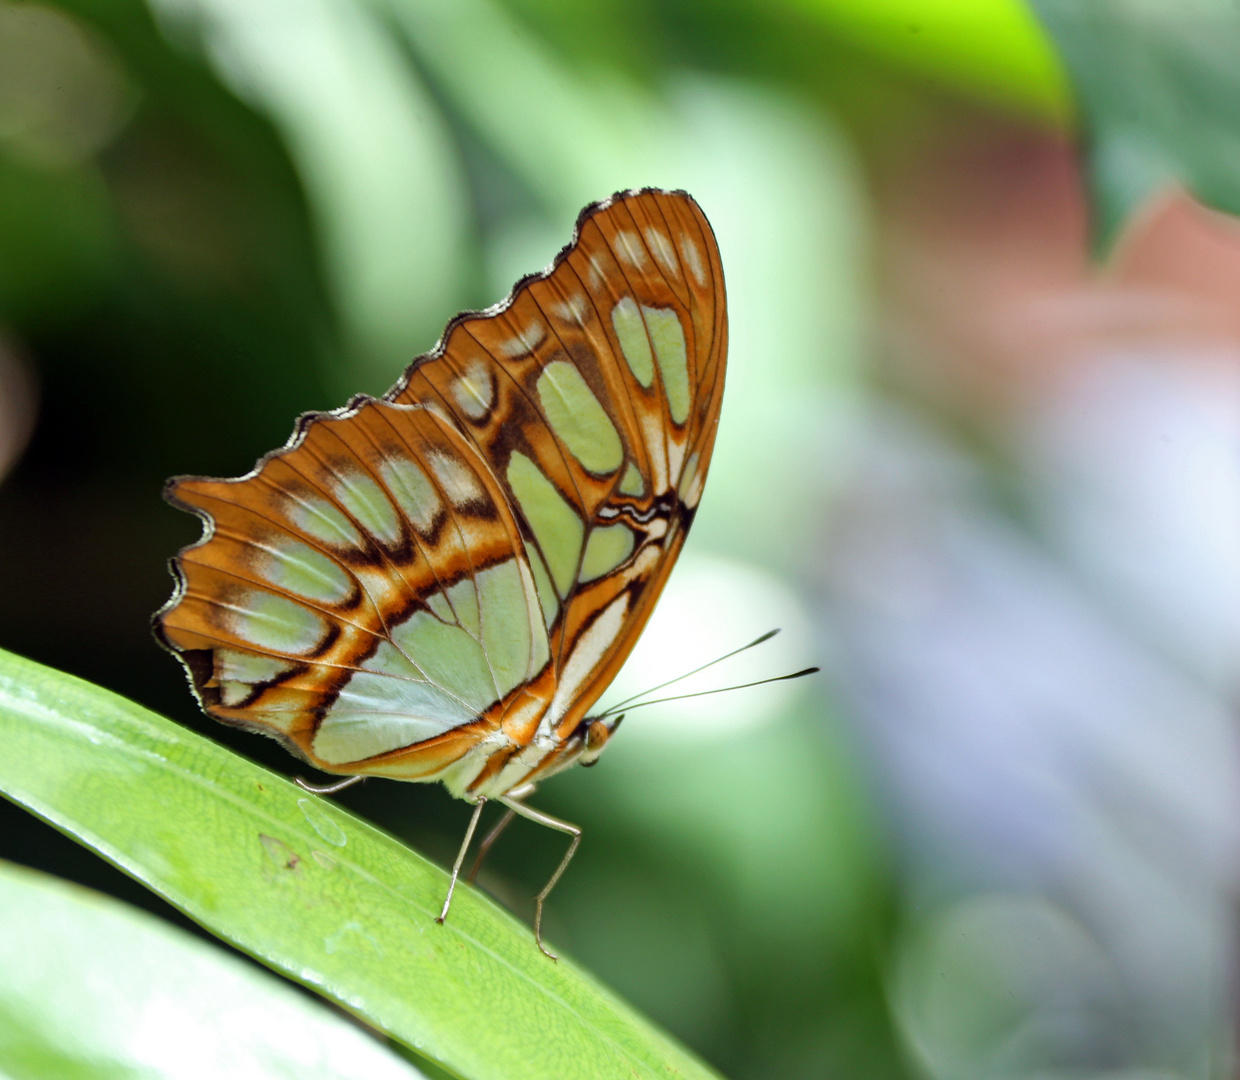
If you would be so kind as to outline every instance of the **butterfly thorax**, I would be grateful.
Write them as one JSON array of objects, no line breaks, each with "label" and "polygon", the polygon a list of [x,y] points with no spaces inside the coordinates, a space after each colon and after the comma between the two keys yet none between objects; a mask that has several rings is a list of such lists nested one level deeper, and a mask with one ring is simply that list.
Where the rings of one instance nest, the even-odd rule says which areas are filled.
[{"label": "butterfly thorax", "polygon": [[447,768],[439,778],[454,796],[473,803],[481,797],[490,799],[544,780],[576,764],[590,766],[596,763],[621,718],[609,717],[601,719],[588,717],[579,721],[567,737],[560,737],[550,726],[540,727],[525,746],[516,744],[502,731],[480,743],[461,760]]}]

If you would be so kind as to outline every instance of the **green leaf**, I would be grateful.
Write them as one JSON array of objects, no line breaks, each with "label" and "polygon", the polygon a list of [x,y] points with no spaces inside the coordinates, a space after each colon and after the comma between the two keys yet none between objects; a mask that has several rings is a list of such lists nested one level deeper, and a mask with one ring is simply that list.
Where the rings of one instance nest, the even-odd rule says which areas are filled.
[{"label": "green leaf", "polygon": [[200,1077],[205,1075],[306,1080],[414,1080],[421,1075],[354,1025],[272,977],[154,917],[105,896],[0,861],[0,975],[0,1075],[17,1078],[47,1077],[101,1080],[127,1076]]},{"label": "green leaf", "polygon": [[447,874],[384,833],[200,736],[98,687],[0,651],[0,790],[131,874],[208,928],[264,962],[319,991],[426,1057],[471,1080],[514,1080],[518,1078],[709,1077],[714,1075],[672,1040],[567,961],[553,963],[537,952],[530,930],[472,888],[459,888],[447,924],[434,923],[447,883]]},{"label": "green leaf", "polygon": [[1053,47],[1023,0],[781,0],[783,5],[825,22],[834,33],[880,56],[984,103],[1044,123],[1067,125],[1070,115],[1067,81]]},{"label": "green leaf", "polygon": [[1158,190],[1180,183],[1205,203],[1233,214],[1240,211],[1240,6],[1208,0],[1105,0],[1033,0],[1033,4],[1062,53],[1073,81],[1088,135],[1087,149],[1095,214],[1095,236],[1100,249],[1107,250],[1131,213]]}]

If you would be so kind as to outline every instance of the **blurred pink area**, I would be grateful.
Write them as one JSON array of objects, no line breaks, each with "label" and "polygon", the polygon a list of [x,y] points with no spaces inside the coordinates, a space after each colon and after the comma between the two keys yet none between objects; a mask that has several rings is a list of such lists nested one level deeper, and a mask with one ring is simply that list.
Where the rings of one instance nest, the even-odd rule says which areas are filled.
[{"label": "blurred pink area", "polygon": [[1085,192],[1076,148],[1059,137],[1027,132],[999,132],[978,141],[969,130],[956,142],[934,148],[881,184],[880,259],[883,271],[885,350],[893,383],[925,395],[936,408],[999,428],[1011,414],[1061,390],[1062,382],[1088,355],[1114,348],[1182,347],[1203,353],[1240,340],[1240,223],[1204,208],[1181,191],[1168,191],[1151,201],[1131,223],[1104,264],[1090,256]]}]

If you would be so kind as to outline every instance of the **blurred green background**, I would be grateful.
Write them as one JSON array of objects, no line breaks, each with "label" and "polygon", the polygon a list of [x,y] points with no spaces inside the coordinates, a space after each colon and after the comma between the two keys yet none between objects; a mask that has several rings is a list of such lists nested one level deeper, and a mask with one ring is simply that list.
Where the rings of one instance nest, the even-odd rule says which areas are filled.
[{"label": "blurred green background", "polygon": [[[715,0],[149,0],[0,3],[0,474],[0,645],[117,690],[280,770],[301,772],[277,745],[215,725],[197,712],[178,666],[153,644],[148,619],[171,591],[165,560],[199,528],[159,499],[170,474],[238,475],[287,437],[296,414],[385,389],[458,310],[489,305],[566,243],[581,206],[628,186],[686,187],[715,226],[727,274],[732,344],[722,425],[703,510],[660,609],[611,697],[663,681],[779,625],[782,636],[686,687],[702,689],[823,663],[823,677],[634,712],[600,768],[548,784],[539,805],[584,825],[585,843],[547,910],[549,936],[728,1076],[739,1078],[1229,1077],[1240,789],[1233,664],[1240,625],[1240,244],[1233,226],[1173,189],[1178,160],[1158,131],[1195,149],[1194,107],[1154,84],[1163,35],[1147,26],[1142,73],[1107,65],[1108,26],[1041,5],[1069,60],[1102,88],[1082,106],[1093,153],[1083,166],[1066,73],[1033,12],[1015,0]],[[450,862],[469,813],[439,789],[376,781],[340,799],[443,862]],[[45,825],[0,804],[0,856],[104,889],[183,924],[185,919]],[[480,882],[520,913],[561,855],[557,839],[519,824],[496,850]],[[1214,105],[1235,87],[1218,70],[1234,37],[1197,33],[1215,52],[1177,54],[1181,72],[1212,71]],[[1202,152],[1215,204],[1235,194],[1234,161]],[[1145,87],[1163,125],[1155,131],[1125,84]],[[1089,261],[1098,237],[1120,244],[1104,270]],[[1109,7],[1136,42],[1139,5]],[[1218,109],[1202,130],[1236,132],[1229,110]]]}]

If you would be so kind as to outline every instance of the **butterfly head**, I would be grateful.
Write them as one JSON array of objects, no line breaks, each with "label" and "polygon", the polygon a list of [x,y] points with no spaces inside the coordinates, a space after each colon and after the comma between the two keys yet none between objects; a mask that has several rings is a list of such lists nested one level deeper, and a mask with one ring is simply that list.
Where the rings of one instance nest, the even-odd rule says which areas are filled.
[{"label": "butterfly head", "polygon": [[623,714],[613,717],[588,718],[583,724],[584,730],[582,736],[584,744],[577,759],[580,764],[587,767],[596,764],[607,743],[624,718]]}]

